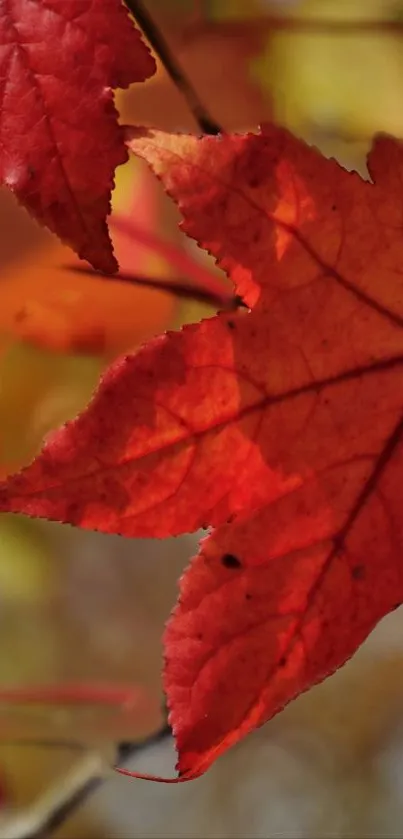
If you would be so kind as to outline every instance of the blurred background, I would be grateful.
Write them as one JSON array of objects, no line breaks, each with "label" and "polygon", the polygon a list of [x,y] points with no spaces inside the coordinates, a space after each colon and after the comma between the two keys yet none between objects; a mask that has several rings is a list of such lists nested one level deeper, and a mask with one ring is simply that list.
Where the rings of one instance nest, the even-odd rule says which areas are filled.
[{"label": "blurred background", "polygon": [[[116,742],[142,740],[164,724],[160,678],[162,627],[175,601],[178,576],[197,547],[197,536],[165,541],[131,540],[78,531],[69,527],[4,515],[0,519],[0,837],[33,835],[23,822],[43,804],[43,795],[60,785],[92,753],[113,757]],[[296,700],[279,716],[224,757],[199,781],[172,788],[114,775],[52,835],[74,839],[117,837],[218,837],[403,837],[403,623],[401,609],[383,622],[352,661],[322,685]],[[4,189],[0,193],[0,474],[5,475],[32,460],[46,434],[85,407],[103,369],[119,354],[135,348],[153,335],[210,314],[232,297],[229,282],[179,229],[177,212],[140,161],[132,161],[118,171],[110,228],[124,281],[94,275],[71,252],[33,222]],[[261,121],[274,119],[365,176],[365,154],[374,131],[382,130],[403,137],[403,0],[146,0],[146,5],[207,110],[226,130],[254,130]],[[123,121],[178,130],[198,130],[190,111],[161,66],[153,80],[117,96]],[[172,775],[174,756],[169,737],[140,751],[130,765],[140,771]],[[154,278],[160,288],[134,282],[135,278]]]}]

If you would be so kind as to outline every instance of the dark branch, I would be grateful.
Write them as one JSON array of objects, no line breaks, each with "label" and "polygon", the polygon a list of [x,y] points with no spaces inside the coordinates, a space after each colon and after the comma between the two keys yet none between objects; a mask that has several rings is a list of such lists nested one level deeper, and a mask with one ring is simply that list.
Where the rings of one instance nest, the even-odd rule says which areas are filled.
[{"label": "dark branch", "polygon": [[222,296],[215,295],[212,291],[186,282],[181,280],[154,277],[138,274],[131,274],[126,272],[122,272],[112,275],[103,274],[95,271],[89,267],[74,265],[66,265],[62,266],[67,270],[90,275],[101,278],[105,281],[112,282],[120,282],[154,288],[161,291],[175,296],[181,298],[194,300],[205,303],[209,303],[214,306],[223,310],[234,310],[242,304],[239,297],[231,295],[228,291],[228,299],[224,299],[224,292]]},{"label": "dark branch", "polygon": [[72,790],[71,794],[67,799],[60,802],[59,806],[49,813],[37,831],[20,839],[49,839],[55,831],[61,827],[85,802],[90,795],[98,789],[105,779],[102,773],[89,778],[80,786],[76,789]]},{"label": "dark branch", "polygon": [[200,100],[191,83],[173,55],[163,35],[150,14],[141,0],[125,0],[126,5],[138,24],[173,82],[184,97],[202,133],[212,135],[223,133],[223,129],[210,115]]},{"label": "dark branch", "polygon": [[158,731],[141,741],[134,743],[129,741],[127,742],[121,742],[118,747],[117,754],[117,764],[125,763],[131,759],[138,752],[149,746],[156,744],[164,740],[172,734],[172,730],[168,723],[165,723]]},{"label": "dark branch", "polygon": [[[107,764],[101,755],[88,752],[66,777],[59,782],[28,810],[11,816],[7,823],[1,825],[3,831],[2,835],[6,835],[7,828],[17,839],[49,839],[80,807],[84,805],[89,796],[98,789],[107,778]],[[168,724],[164,723],[160,729],[143,740],[135,742],[126,742],[119,744],[116,754],[116,765],[124,764],[139,752],[171,735],[171,730]]]}]

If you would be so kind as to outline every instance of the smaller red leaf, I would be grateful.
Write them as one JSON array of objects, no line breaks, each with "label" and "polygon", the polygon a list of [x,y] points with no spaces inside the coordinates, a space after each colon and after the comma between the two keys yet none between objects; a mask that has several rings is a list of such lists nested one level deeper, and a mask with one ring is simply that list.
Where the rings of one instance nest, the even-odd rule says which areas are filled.
[{"label": "smaller red leaf", "polygon": [[112,88],[127,88],[132,82],[145,80],[155,72],[155,62],[130,20],[127,11],[119,0],[0,0],[0,70],[2,82],[0,88],[0,180],[10,188],[33,215],[100,270],[111,273],[117,269],[106,224],[115,169],[127,157],[113,99]]}]

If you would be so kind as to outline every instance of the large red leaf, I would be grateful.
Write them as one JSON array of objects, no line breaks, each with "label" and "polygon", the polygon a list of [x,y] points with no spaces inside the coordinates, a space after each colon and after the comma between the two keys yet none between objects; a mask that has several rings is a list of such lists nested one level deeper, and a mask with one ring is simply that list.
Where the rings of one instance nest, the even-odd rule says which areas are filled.
[{"label": "large red leaf", "polygon": [[107,230],[106,217],[110,210],[110,198],[115,168],[127,159],[111,88],[127,88],[132,82],[145,80],[154,73],[155,62],[130,20],[127,11],[120,0],[0,0],[0,72],[2,80],[0,90],[0,180],[11,188],[31,213],[101,271],[114,271],[117,267]]},{"label": "large red leaf", "polygon": [[270,126],[260,135],[197,139],[144,131],[132,136],[131,147],[148,159],[182,209],[185,230],[204,244],[228,271],[238,289],[253,307],[252,312],[221,316],[153,341],[136,355],[119,360],[106,375],[87,412],[52,437],[35,463],[0,487],[0,508],[69,521],[87,527],[139,536],[177,533],[210,524],[217,526],[183,580],[180,602],[167,630],[165,683],[180,754],[179,769],[186,778],[201,773],[219,753],[281,708],[287,701],[346,661],[380,618],[403,600],[403,521],[400,488],[403,471],[403,429],[401,383],[403,356],[402,208],[398,187],[403,169],[403,146],[394,140],[378,138],[368,161],[375,185],[360,179],[279,129]]}]

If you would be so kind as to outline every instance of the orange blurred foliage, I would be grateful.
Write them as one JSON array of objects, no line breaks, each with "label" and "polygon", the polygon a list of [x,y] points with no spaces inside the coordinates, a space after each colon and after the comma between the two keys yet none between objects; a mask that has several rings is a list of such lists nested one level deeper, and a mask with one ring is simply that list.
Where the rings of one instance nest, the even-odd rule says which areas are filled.
[{"label": "orange blurred foliage", "polygon": [[[70,249],[54,238],[44,237],[42,231],[38,230],[38,237],[28,237],[20,259],[15,257],[0,268],[0,331],[5,339],[20,339],[51,351],[112,357],[130,349],[168,326],[174,316],[176,301],[171,294],[151,288],[137,286],[100,275],[83,273],[79,267],[89,268]],[[145,229],[158,229],[161,218],[158,185],[144,168],[133,160],[121,178],[115,194],[114,206],[130,214],[141,207],[141,222]],[[128,242],[118,234],[114,234],[114,246],[122,270],[134,272],[153,273],[156,267],[162,276],[170,274],[170,267],[155,258],[134,242]],[[11,234],[19,229],[20,219],[18,215],[13,220]],[[21,213],[21,226],[27,221]]]}]

